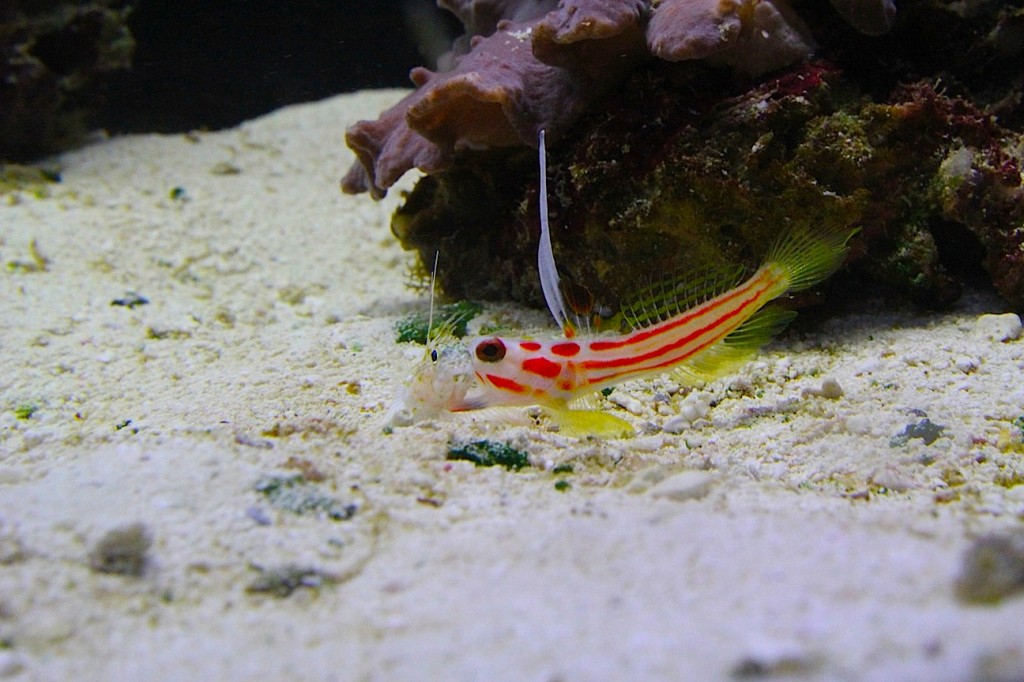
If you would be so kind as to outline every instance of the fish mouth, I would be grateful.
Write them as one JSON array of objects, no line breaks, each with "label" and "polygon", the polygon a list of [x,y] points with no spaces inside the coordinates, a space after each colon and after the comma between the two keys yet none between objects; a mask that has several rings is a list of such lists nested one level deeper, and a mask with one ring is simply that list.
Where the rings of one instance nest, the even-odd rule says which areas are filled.
[{"label": "fish mouth", "polygon": [[467,395],[460,398],[449,401],[448,410],[454,412],[462,412],[482,409],[489,406],[483,395]]}]

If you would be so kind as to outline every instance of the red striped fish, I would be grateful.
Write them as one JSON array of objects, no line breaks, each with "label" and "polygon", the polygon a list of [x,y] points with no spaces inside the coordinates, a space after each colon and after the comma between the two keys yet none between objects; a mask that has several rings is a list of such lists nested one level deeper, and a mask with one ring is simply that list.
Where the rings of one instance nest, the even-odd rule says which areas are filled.
[{"label": "red striped fish", "polygon": [[538,405],[567,433],[613,437],[632,432],[630,424],[608,413],[570,408],[576,401],[626,380],[671,372],[686,380],[715,378],[733,370],[749,358],[790,320],[794,314],[768,304],[786,293],[807,289],[832,274],[844,261],[851,232],[794,230],[785,234],[769,252],[763,265],[746,279],[722,271],[651,287],[622,315],[631,328],[631,332],[581,338],[567,312],[553,258],[547,217],[544,132],[540,139],[541,188],[541,238],[537,256],[542,286],[550,311],[563,330],[564,338],[547,340],[491,336],[472,339],[463,345],[444,333],[428,348],[428,356],[407,382],[406,391],[388,415],[392,423],[410,422],[445,411],[463,411],[495,406]]}]

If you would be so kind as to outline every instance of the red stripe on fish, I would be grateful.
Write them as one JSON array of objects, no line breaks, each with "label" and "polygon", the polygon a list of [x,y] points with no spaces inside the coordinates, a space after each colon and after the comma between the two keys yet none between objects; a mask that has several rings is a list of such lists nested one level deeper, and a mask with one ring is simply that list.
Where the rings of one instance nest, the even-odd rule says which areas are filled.
[{"label": "red stripe on fish", "polygon": [[516,393],[526,393],[528,389],[527,387],[511,379],[497,375],[491,374],[486,374],[485,377],[487,381],[497,388],[498,388]]},{"label": "red stripe on fish", "polygon": [[737,288],[706,304],[697,307],[678,317],[674,317],[663,323],[637,331],[620,340],[597,340],[589,344],[590,350],[597,351],[610,350],[639,343],[682,326],[703,315],[710,313],[738,297],[743,295],[756,284],[756,277]]},{"label": "red stripe on fish", "polygon": [[[742,315],[750,305],[760,303],[760,297],[768,287],[766,285],[745,300],[741,302],[737,308],[714,319],[711,323],[692,332],[686,336],[665,344],[645,353],[634,355],[627,355],[605,360],[589,360],[580,364],[586,370],[630,367],[663,356],[722,326],[728,321]],[[639,333],[635,336],[644,335],[647,339],[679,326],[676,320],[672,320],[662,325]],[[691,320],[702,314],[710,312],[719,306],[718,302],[706,309],[687,317]],[[692,350],[679,358],[673,358],[672,363],[678,362],[693,354],[697,350]],[[633,337],[626,338],[623,343],[631,343]],[[605,379],[620,374],[614,373]],[[590,346],[593,349],[597,342]]]}]

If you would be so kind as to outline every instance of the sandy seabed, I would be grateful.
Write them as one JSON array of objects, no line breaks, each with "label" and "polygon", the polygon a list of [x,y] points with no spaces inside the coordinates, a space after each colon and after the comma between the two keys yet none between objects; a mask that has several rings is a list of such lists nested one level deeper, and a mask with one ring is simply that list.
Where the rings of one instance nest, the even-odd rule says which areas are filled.
[{"label": "sandy seabed", "polygon": [[[984,575],[958,590],[979,538],[1024,533],[1024,462],[1016,420],[1024,413],[1024,346],[1017,319],[994,297],[975,293],[946,315],[893,310],[874,303],[778,341],[737,375],[688,394],[662,379],[622,385],[605,406],[639,426],[632,440],[586,441],[486,417],[464,417],[382,432],[380,419],[421,348],[395,343],[395,321],[427,305],[407,284],[410,260],[387,230],[398,191],[381,203],[340,194],[337,181],[352,159],[342,140],[345,125],[372,116],[402,94],[392,91],[361,93],[283,110],[219,134],[111,138],[59,158],[63,180],[42,194],[23,190],[0,198],[0,320],[0,678],[17,680],[714,680],[742,678],[848,680],[1024,680],[1024,596],[1007,589],[987,605],[965,597],[988,591]],[[485,438],[528,452],[532,466],[516,471],[445,460],[450,443]],[[537,334],[549,327],[543,313],[491,305],[483,319]]]}]

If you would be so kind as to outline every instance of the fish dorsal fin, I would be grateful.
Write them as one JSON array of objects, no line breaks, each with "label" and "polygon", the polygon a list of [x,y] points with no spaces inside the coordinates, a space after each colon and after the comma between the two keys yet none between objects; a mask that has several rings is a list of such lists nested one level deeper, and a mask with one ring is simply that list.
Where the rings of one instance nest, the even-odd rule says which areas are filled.
[{"label": "fish dorsal fin", "polygon": [[425,339],[426,352],[429,356],[440,347],[457,342],[459,337],[458,330],[478,312],[470,308],[462,308],[458,306],[446,306],[449,310],[436,306],[436,279],[440,252],[436,252],[430,280],[430,294],[426,334]]},{"label": "fish dorsal fin", "polygon": [[738,285],[747,273],[743,267],[728,265],[703,269],[686,275],[666,278],[641,289],[625,299],[621,307],[622,320],[633,330],[646,328],[664,321],[727,291]]},{"label": "fish dorsal fin", "polygon": [[433,326],[434,307],[435,299],[437,270],[439,259],[439,251],[435,251],[435,256],[430,279],[430,293],[428,319],[426,339],[429,343]]},{"label": "fish dorsal fin", "polygon": [[546,163],[545,130],[540,130],[539,137],[540,193],[539,200],[540,222],[541,231],[538,249],[538,269],[543,294],[549,310],[566,337],[575,337],[576,325],[569,319],[567,305],[563,297],[560,285],[560,279],[554,259],[551,240],[548,211]]}]

